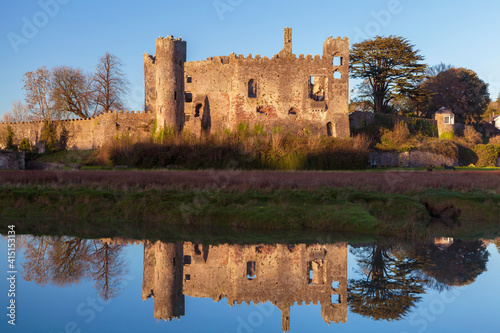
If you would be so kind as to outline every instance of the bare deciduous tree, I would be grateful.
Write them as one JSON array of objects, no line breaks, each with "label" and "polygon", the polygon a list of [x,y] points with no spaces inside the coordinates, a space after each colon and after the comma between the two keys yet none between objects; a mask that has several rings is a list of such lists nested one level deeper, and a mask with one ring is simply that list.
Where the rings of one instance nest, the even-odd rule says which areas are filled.
[{"label": "bare deciduous tree", "polygon": [[12,114],[13,113],[8,112],[6,113],[4,113],[2,118],[2,122],[14,122],[14,118]]},{"label": "bare deciduous tree", "polygon": [[94,78],[95,103],[99,107],[99,111],[102,112],[113,110],[124,109],[124,104],[123,97],[128,91],[128,87],[129,83],[125,75],[122,70],[122,63],[119,58],[112,54],[106,53],[99,61]]},{"label": "bare deciduous tree", "polygon": [[448,64],[444,64],[442,61],[441,63],[428,68],[426,72],[427,75],[431,77],[434,76],[438,75],[440,73],[448,70],[454,67]]},{"label": "bare deciduous tree", "polygon": [[16,101],[12,102],[12,107],[11,111],[4,114],[3,117],[3,122],[7,122],[28,121],[31,120],[31,116],[29,114],[27,106],[17,99]]},{"label": "bare deciduous tree", "polygon": [[73,114],[82,118],[88,118],[94,115],[95,110],[92,110],[92,96],[93,92],[91,88],[92,83],[88,75],[84,73],[81,69],[64,66],[60,66],[52,69],[52,73],[51,84],[52,85],[51,98],[54,102],[55,108],[66,115]]},{"label": "bare deciduous tree", "polygon": [[24,74],[23,82],[24,84],[23,88],[25,91],[25,96],[28,109],[35,119],[39,120],[50,121],[61,118],[61,113],[54,107],[54,103],[51,98],[51,72],[44,66],[39,68],[34,72],[31,71]]},{"label": "bare deciduous tree", "polygon": [[14,120],[12,121],[27,121],[31,120],[31,117],[28,111],[29,111],[27,105],[23,103],[19,100],[15,100],[17,101],[12,102],[12,116]]}]

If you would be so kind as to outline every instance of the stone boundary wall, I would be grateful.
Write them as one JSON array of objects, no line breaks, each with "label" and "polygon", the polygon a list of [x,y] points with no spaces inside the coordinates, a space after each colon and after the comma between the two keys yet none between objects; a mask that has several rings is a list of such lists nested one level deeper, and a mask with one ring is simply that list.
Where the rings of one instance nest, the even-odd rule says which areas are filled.
[{"label": "stone boundary wall", "polygon": [[10,150],[0,150],[0,170],[2,169],[17,170],[24,170],[25,168],[25,153],[23,152],[18,152]]},{"label": "stone boundary wall", "polygon": [[458,166],[458,160],[441,155],[423,151],[413,151],[401,153],[395,152],[380,152],[374,151],[370,153],[369,161],[371,166],[386,167],[429,167],[427,166],[439,167],[445,164],[448,166]]},{"label": "stone boundary wall", "polygon": [[[73,119],[54,121],[53,124],[56,130],[58,140],[62,149],[75,150],[86,150],[99,148],[106,142],[116,137],[125,136],[129,136],[135,139],[140,139],[151,137],[154,125],[155,115],[151,112],[117,111],[119,112],[107,112],[91,118],[85,119]],[[44,145],[41,141],[42,131],[44,127],[44,121],[31,121],[27,122],[0,123],[0,147],[5,147],[7,132],[7,127],[10,126],[14,135],[14,144],[18,145],[23,138],[28,138],[32,146],[38,146],[42,152]]]}]

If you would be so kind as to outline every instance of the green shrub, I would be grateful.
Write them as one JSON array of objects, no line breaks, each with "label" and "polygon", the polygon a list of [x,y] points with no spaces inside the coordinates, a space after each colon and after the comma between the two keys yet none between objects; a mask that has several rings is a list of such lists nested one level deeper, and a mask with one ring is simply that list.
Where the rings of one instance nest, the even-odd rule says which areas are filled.
[{"label": "green shrub", "polygon": [[454,131],[450,131],[452,132],[444,132],[440,134],[442,135],[439,135],[440,140],[441,139],[448,140],[452,140],[454,137]]},{"label": "green shrub", "polygon": [[466,124],[464,131],[464,135],[463,137],[467,144],[471,145],[469,146],[474,146],[479,144],[482,143],[482,135],[478,132],[477,132],[473,126],[467,125]]},{"label": "green shrub", "polygon": [[400,122],[393,126],[395,127],[391,130],[384,128],[381,131],[381,138],[380,136],[381,142],[379,148],[393,150],[399,150],[401,146],[407,144],[410,137],[410,132],[405,122]]},{"label": "green shrub", "polygon": [[28,152],[31,151],[31,144],[28,138],[23,138],[20,143],[18,147],[19,150],[22,151]]},{"label": "green shrub", "polygon": [[478,157],[477,155],[472,148],[465,146],[461,144],[457,144],[459,151],[459,161],[460,165],[468,166],[471,165],[476,165],[478,161]]},{"label": "green shrub", "polygon": [[254,133],[258,135],[264,133],[263,128],[264,128],[263,125],[259,125],[257,124],[255,125],[254,126]]},{"label": "green shrub", "polygon": [[420,134],[425,136],[434,137],[438,137],[438,130],[437,126],[434,122],[430,122],[426,119],[413,117],[409,117],[406,119],[406,123],[411,134]]},{"label": "green shrub", "polygon": [[496,161],[500,154],[500,146],[496,145],[486,144],[488,145],[480,144],[482,145],[477,145],[473,147],[474,152],[477,154],[478,158],[476,165],[482,167],[489,167],[496,166]]},{"label": "green shrub", "polygon": [[249,123],[247,122],[242,122],[237,125],[237,133],[240,134],[248,134]]},{"label": "green shrub", "polygon": [[57,150],[57,132],[54,124],[50,122],[46,122],[42,130],[41,137],[41,141],[45,143],[45,151],[48,152],[53,152]]},{"label": "green shrub", "polygon": [[14,134],[11,127],[9,126],[7,126],[7,132],[6,145],[6,149],[14,149],[14,151],[17,147],[14,144]]}]

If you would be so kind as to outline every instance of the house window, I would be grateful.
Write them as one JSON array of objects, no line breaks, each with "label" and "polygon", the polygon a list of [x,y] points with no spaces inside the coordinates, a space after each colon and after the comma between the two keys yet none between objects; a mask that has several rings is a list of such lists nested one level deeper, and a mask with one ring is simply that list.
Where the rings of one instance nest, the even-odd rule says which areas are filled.
[{"label": "house window", "polygon": [[185,95],[185,102],[187,103],[191,103],[192,101],[192,93],[188,92],[186,92]]},{"label": "house window", "polygon": [[340,71],[336,71],[333,73],[334,79],[341,79],[342,77],[342,75]]},{"label": "house window", "polygon": [[257,81],[253,79],[250,79],[248,83],[248,97],[251,98],[256,98],[257,96]]},{"label": "house window", "polygon": [[450,116],[445,116],[444,119],[444,124],[450,124],[451,123]]},{"label": "house window", "polygon": [[188,83],[192,83],[192,77],[191,76],[187,76],[186,82]]},{"label": "house window", "polygon": [[183,259],[184,263],[184,265],[190,265],[191,263],[191,256],[187,255],[183,257],[184,261]]}]

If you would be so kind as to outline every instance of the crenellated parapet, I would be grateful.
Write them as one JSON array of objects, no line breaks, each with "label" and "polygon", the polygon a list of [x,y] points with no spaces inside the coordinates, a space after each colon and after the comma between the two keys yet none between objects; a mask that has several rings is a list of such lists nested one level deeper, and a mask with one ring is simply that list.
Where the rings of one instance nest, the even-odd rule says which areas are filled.
[{"label": "crenellated parapet", "polygon": [[[100,119],[100,117],[106,117],[106,115],[121,114],[135,114],[139,115],[141,114],[148,115],[152,115],[154,112],[142,111],[116,110],[118,111],[107,111],[91,117],[87,118],[78,118],[62,119],[50,121],[53,123],[59,123],[80,122],[84,122],[97,119]],[[4,122],[0,122],[0,124],[14,125],[17,124],[43,124],[48,121],[42,120],[34,120],[32,121],[26,121]]]},{"label": "crenellated parapet", "polygon": [[[146,111],[135,111],[121,110],[105,112],[89,118],[83,119],[82,118],[57,120],[50,122],[56,131],[57,138],[60,142],[64,142],[66,146],[60,149],[85,150],[99,148],[106,142],[126,132],[130,136],[138,138],[150,137],[154,125],[155,113]],[[17,144],[23,139],[28,139],[32,146],[43,147],[41,140],[43,130],[46,125],[46,121],[35,121],[13,122],[8,123],[4,122],[0,123],[0,132],[6,132],[9,126],[14,134],[14,143]]]}]

